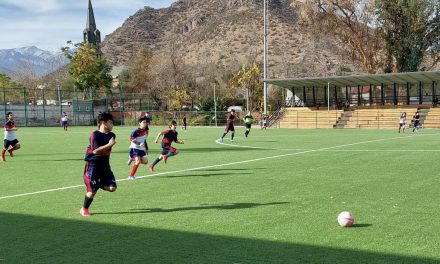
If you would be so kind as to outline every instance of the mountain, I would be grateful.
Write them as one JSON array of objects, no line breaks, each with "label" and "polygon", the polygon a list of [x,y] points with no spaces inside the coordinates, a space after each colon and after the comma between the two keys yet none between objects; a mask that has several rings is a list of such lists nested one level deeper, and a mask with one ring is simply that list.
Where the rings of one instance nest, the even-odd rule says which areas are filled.
[{"label": "mountain", "polygon": [[[223,64],[225,68],[230,68],[250,61],[256,58],[263,62],[263,0],[178,0],[168,8],[156,9],[146,7],[140,10],[126,20],[123,25],[112,33],[106,36],[102,44],[102,51],[112,65],[123,65],[127,63],[131,55],[141,46],[147,46],[155,53],[166,53],[176,48],[187,64],[195,66],[211,63]],[[292,6],[292,0],[271,0],[269,6],[268,54],[269,68],[269,76],[285,77],[318,76],[334,74],[339,69],[347,71],[351,74],[362,72],[362,68],[360,64],[351,60],[340,50],[338,42],[331,36],[323,34],[321,38],[316,38],[298,25],[296,12]]]},{"label": "mountain", "polygon": [[31,72],[38,77],[43,76],[60,68],[67,64],[68,60],[60,53],[54,53],[40,49],[34,46],[26,47],[12,49],[4,49],[0,50],[0,73],[4,73],[11,76],[18,75],[25,72]]}]

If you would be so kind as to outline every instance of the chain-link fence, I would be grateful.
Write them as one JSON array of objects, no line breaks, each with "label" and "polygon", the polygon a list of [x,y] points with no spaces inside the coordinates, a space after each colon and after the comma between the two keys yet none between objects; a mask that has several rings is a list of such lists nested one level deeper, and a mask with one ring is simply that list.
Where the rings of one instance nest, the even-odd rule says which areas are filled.
[{"label": "chain-link fence", "polygon": [[[221,111],[214,112],[194,111],[158,111],[158,105],[146,94],[127,94],[119,93],[110,95],[102,93],[86,94],[83,92],[67,91],[55,89],[4,89],[0,88],[0,119],[5,121],[7,112],[13,112],[15,121],[18,126],[59,126],[61,115],[65,112],[69,118],[69,125],[80,126],[95,125],[98,113],[107,111],[111,112],[115,120],[115,125],[137,125],[137,118],[144,116],[146,112],[150,113],[152,125],[165,125],[171,120],[176,120],[180,125],[184,114],[187,118],[187,125],[210,126],[221,126],[226,124],[227,112]],[[242,124],[242,118],[246,114],[242,113],[238,113],[237,124]]]}]

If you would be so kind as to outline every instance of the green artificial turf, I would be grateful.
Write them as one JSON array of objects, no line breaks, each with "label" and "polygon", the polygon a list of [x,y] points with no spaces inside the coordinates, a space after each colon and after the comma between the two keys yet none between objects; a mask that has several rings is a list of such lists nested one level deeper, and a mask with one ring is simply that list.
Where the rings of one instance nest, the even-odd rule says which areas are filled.
[{"label": "green artificial turf", "polygon": [[[79,215],[85,192],[83,181],[84,155],[92,127],[70,127],[68,133],[59,128],[19,128],[16,134],[22,146],[15,156],[0,164],[0,263],[440,263],[439,243],[440,239],[440,205],[439,190],[440,130],[423,130],[416,134],[409,131],[401,135],[394,130],[346,130],[324,129],[317,130],[275,129],[261,130],[257,127],[252,129],[249,138],[244,138],[244,128],[237,128],[236,142],[230,143],[228,134],[223,144],[215,142],[223,132],[223,127],[213,128],[190,127],[187,132],[178,129],[180,139],[185,141],[184,145],[172,144],[181,151],[179,155],[169,158],[167,165],[160,161],[153,174],[144,166],[139,167],[136,181],[126,180],[132,168],[127,165],[129,136],[134,127],[115,127],[116,141],[111,157],[111,165],[118,181],[118,190],[114,193],[99,191],[90,208],[91,218],[84,218]],[[344,228],[337,226],[337,215],[342,211],[351,211],[357,221],[354,227]],[[160,144],[153,144],[154,137],[165,127],[152,127],[148,139],[151,162],[161,151]]]}]

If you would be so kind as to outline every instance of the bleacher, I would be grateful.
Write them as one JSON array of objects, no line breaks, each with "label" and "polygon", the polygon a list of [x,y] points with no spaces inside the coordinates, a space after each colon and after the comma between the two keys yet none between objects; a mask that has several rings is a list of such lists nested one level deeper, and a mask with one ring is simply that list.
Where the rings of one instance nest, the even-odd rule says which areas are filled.
[{"label": "bleacher", "polygon": [[433,108],[430,108],[425,119],[423,123],[423,127],[426,128],[440,128],[440,108],[436,107],[431,107]]},{"label": "bleacher", "polygon": [[419,111],[420,117],[420,123],[423,128],[440,128],[440,107],[433,107],[429,108],[425,105],[414,105],[410,106],[400,106],[397,108],[392,107],[374,108],[362,108],[347,110],[334,110],[319,109],[304,107],[299,107],[285,108],[283,116],[279,122],[278,128],[307,128],[311,129],[316,128],[371,128],[375,129],[388,128],[392,128],[397,129],[399,124],[400,116],[402,112],[406,112],[407,116],[406,121],[406,127],[410,125],[413,116],[416,111]]},{"label": "bleacher", "polygon": [[[412,117],[417,110],[417,108],[413,107],[401,107],[397,108],[390,108],[356,109],[352,111],[346,111],[340,121],[338,127],[345,128],[398,128],[401,113],[406,112],[407,116],[406,120],[406,124],[409,125],[411,121]],[[423,117],[423,115],[420,111],[421,117]]]},{"label": "bleacher", "polygon": [[283,118],[280,120],[279,125],[280,128],[332,128],[334,127],[344,111],[342,110],[333,110],[327,111],[327,109],[318,110],[316,109],[305,107],[295,107],[291,108],[285,108]]}]

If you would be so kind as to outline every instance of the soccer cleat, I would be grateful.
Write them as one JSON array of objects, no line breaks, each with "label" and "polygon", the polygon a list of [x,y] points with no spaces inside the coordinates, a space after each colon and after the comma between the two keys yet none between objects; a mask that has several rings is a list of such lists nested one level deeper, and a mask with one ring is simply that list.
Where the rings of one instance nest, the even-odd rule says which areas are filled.
[{"label": "soccer cleat", "polygon": [[167,155],[163,155],[162,154],[165,165],[167,162],[167,157],[168,159]]},{"label": "soccer cleat", "polygon": [[154,170],[154,169],[153,165],[149,165],[149,169],[152,173]]},{"label": "soccer cleat", "polygon": [[222,142],[223,142],[223,138],[220,138],[219,141]]},{"label": "soccer cleat", "polygon": [[84,207],[80,209],[80,212],[81,216],[88,217],[90,217],[91,216],[88,210],[88,208],[84,208]]},{"label": "soccer cleat", "polygon": [[136,180],[136,177],[134,176],[129,176],[128,179],[132,180]]},{"label": "soccer cleat", "polygon": [[12,157],[14,157],[13,152],[13,150],[8,150],[9,155]]},{"label": "soccer cleat", "polygon": [[234,139],[230,139],[231,142],[235,142],[235,140]]},{"label": "soccer cleat", "polygon": [[132,162],[132,158],[131,160],[130,156],[127,162],[127,165],[130,166]]}]

